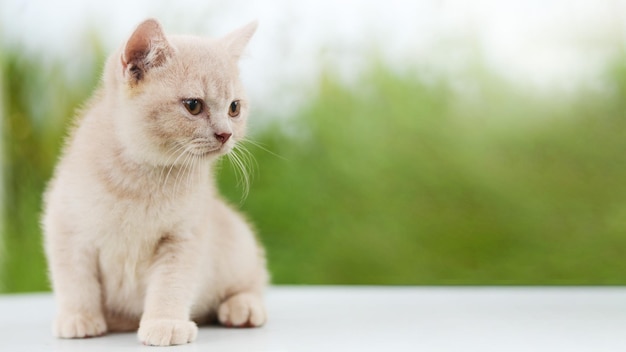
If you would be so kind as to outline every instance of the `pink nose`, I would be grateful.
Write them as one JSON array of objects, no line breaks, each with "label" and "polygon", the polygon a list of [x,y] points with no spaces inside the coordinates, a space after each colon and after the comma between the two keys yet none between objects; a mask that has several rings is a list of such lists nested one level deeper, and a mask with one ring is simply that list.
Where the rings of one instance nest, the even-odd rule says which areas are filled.
[{"label": "pink nose", "polygon": [[231,133],[215,133],[215,138],[220,142],[223,144],[227,142],[228,140],[232,135]]}]

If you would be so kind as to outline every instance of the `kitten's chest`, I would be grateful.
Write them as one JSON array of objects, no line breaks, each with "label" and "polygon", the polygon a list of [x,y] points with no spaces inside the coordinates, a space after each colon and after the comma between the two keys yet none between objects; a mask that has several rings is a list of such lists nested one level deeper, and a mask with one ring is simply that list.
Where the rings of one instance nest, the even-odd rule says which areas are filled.
[{"label": "kitten's chest", "polygon": [[103,218],[108,218],[100,229],[97,244],[100,254],[101,267],[105,268],[123,263],[125,265],[136,266],[142,263],[148,263],[160,238],[166,233],[180,226],[184,220],[177,217],[170,212],[168,216],[162,216],[162,212],[167,211],[133,202],[132,204],[120,202],[116,204],[107,212],[103,212]]},{"label": "kitten's chest", "polygon": [[206,182],[191,182],[183,185],[176,185],[175,192],[150,177],[139,177],[131,172],[124,175],[115,175],[103,181],[102,177],[96,177],[94,185],[98,192],[85,193],[90,201],[91,209],[90,213],[93,232],[99,255],[98,259],[102,286],[105,294],[107,307],[121,307],[125,310],[143,306],[142,302],[145,293],[146,281],[149,276],[151,267],[154,262],[158,244],[165,235],[190,233],[192,229],[197,228],[202,214],[206,214],[207,198],[210,190]]},{"label": "kitten's chest", "polygon": [[101,225],[97,234],[96,244],[98,248],[101,271],[104,275],[115,276],[115,281],[124,280],[135,282],[137,277],[142,277],[153,261],[153,257],[160,239],[167,234],[180,233],[185,232],[194,227],[196,216],[191,203],[182,201],[174,202],[152,197],[152,198],[128,200],[118,200],[112,199],[108,202],[101,202],[99,214]]},{"label": "kitten's chest", "polygon": [[198,192],[187,191],[175,193],[143,188],[135,193],[128,194],[111,192],[105,185],[99,198],[92,197],[94,210],[91,214],[96,214],[99,219],[101,232],[99,237],[106,241],[116,241],[123,239],[130,241],[140,238],[150,241],[157,241],[166,232],[172,232],[185,231],[194,226],[202,209],[202,195],[205,191],[204,187],[198,187]]}]

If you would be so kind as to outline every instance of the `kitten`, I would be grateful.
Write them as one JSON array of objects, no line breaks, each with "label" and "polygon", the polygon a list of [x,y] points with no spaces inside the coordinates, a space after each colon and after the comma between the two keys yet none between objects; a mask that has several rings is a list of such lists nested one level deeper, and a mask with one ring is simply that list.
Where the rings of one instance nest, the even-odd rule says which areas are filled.
[{"label": "kitten", "polygon": [[257,26],[255,21],[218,40],[187,36],[166,36],[157,20],[149,19],[139,25],[123,47],[109,58],[105,67],[101,86],[72,132],[45,195],[45,208],[42,223],[45,236],[45,246],[58,312],[53,328],[53,334],[64,339],[98,336],[110,331],[138,330],[139,340],[148,345],[172,345],[188,343],[196,338],[198,324],[216,320],[227,326],[260,326],[267,321],[262,296],[268,278],[263,251],[246,221],[218,197],[210,166],[218,157],[231,151],[244,137],[248,105],[238,74],[238,60]]}]

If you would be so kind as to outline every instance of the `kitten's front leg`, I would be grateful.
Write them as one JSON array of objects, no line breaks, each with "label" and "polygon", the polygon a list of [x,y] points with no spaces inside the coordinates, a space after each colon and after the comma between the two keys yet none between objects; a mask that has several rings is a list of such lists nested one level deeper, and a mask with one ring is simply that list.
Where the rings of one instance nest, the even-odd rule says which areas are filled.
[{"label": "kitten's front leg", "polygon": [[146,294],[143,317],[142,316],[138,333],[139,340],[146,345],[161,346],[177,345],[191,342],[195,340],[198,330],[196,324],[190,320],[190,311],[193,298],[193,294],[197,279],[199,255],[196,251],[197,247],[191,239],[172,236],[166,236],[159,243],[155,262],[153,266]]},{"label": "kitten's front leg", "polygon": [[99,336],[104,334],[107,328],[101,305],[101,287],[98,279],[97,256],[95,249],[79,248],[76,243],[72,243],[71,239],[64,239],[64,241],[49,241],[47,249],[52,282],[58,309],[57,316],[53,325],[53,333],[56,337],[65,338],[79,338]]}]

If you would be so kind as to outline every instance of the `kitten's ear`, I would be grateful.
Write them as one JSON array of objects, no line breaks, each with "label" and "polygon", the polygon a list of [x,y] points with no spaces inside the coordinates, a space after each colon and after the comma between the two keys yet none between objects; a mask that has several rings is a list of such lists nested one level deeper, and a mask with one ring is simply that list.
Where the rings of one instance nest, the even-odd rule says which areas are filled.
[{"label": "kitten's ear", "polygon": [[129,38],[124,49],[121,59],[124,71],[124,77],[132,83],[139,83],[150,69],[163,65],[171,54],[172,49],[168,42],[160,24],[154,19],[148,19],[140,24]]},{"label": "kitten's ear", "polygon": [[244,49],[255,32],[258,26],[258,21],[254,21],[240,28],[233,31],[222,38],[222,42],[226,45],[230,53],[235,59],[239,59],[243,53]]}]

